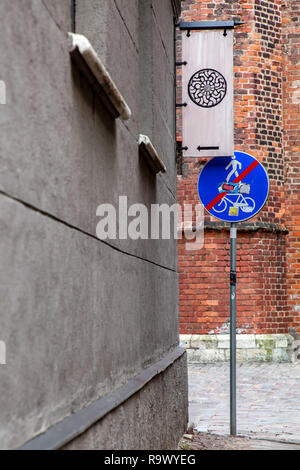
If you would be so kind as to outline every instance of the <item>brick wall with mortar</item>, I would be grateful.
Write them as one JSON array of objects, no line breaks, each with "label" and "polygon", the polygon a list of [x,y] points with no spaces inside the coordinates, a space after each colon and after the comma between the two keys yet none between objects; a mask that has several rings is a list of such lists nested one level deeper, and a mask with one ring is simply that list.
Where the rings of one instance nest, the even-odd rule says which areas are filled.
[{"label": "brick wall with mortar", "polygon": [[[297,25],[300,0],[283,2],[276,0],[220,0],[210,1],[188,0],[183,3],[182,21],[222,20],[235,19],[246,23],[235,29],[234,61],[235,85],[234,109],[235,113],[235,149],[250,153],[259,159],[268,170],[271,188],[268,203],[258,216],[243,226],[238,236],[237,266],[238,272],[238,329],[240,333],[273,334],[299,330],[298,294],[299,266],[297,262],[299,250],[299,222],[297,230],[297,217],[299,213],[297,186],[297,172],[299,161],[294,154],[300,150],[297,120],[299,116],[299,85],[297,81],[298,47]],[[181,334],[211,334],[226,331],[229,318],[229,232],[218,222],[206,215],[205,245],[200,252],[185,251],[185,240],[179,241],[180,300]],[[206,159],[183,158],[178,151],[178,194],[179,202],[198,204],[197,181]],[[177,112],[177,139],[180,145],[182,138],[182,121],[180,108]],[[181,102],[181,70],[178,70],[177,102]],[[182,61],[180,34],[178,34],[177,49],[177,60]]]},{"label": "brick wall with mortar", "polygon": [[299,131],[300,125],[300,0],[282,1],[282,10],[283,64],[284,68],[283,85],[283,125],[284,131],[283,148],[285,157],[286,205],[286,223],[289,233],[287,240],[286,253],[288,270],[287,275],[287,299],[288,307],[293,318],[293,329],[298,332],[298,338],[300,341],[300,307],[299,303],[300,293],[300,263],[299,259],[300,237],[300,178],[299,174],[300,152],[300,135]]}]

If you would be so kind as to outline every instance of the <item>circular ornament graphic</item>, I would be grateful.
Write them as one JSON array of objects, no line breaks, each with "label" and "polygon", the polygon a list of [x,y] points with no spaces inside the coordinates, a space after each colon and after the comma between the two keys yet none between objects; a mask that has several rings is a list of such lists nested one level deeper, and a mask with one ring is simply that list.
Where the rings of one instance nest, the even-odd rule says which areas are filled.
[{"label": "circular ornament graphic", "polygon": [[226,94],[227,90],[227,83],[223,75],[219,72],[213,69],[202,69],[194,74],[191,78],[189,82],[188,88],[188,92],[191,99],[195,104],[201,107],[208,108],[214,107],[220,103],[224,98]]}]

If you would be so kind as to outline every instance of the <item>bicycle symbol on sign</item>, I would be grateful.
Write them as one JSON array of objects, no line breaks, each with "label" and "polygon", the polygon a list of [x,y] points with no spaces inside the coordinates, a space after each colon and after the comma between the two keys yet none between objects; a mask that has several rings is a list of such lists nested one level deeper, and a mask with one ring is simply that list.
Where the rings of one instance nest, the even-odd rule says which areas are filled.
[{"label": "bicycle symbol on sign", "polygon": [[255,209],[255,202],[252,198],[243,196],[250,194],[250,185],[240,182],[238,183],[230,182],[230,179],[234,174],[237,178],[239,175],[237,168],[242,169],[242,164],[233,157],[231,162],[226,168],[227,171],[231,166],[232,168],[231,172],[228,174],[226,182],[219,184],[218,189],[219,193],[227,193],[218,204],[213,207],[214,212],[220,213],[225,212],[229,204],[229,215],[235,216],[239,216],[239,209],[246,213],[252,213]]}]

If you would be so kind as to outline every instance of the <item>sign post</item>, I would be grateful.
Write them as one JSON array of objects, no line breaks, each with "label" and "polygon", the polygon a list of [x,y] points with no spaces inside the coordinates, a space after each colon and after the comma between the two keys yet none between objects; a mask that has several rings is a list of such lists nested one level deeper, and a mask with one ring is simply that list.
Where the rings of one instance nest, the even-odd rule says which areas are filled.
[{"label": "sign post", "polygon": [[198,185],[199,198],[209,214],[219,219],[230,223],[230,349],[230,432],[232,436],[237,436],[236,390],[236,285],[237,277],[236,262],[237,240],[237,223],[245,221],[255,216],[263,207],[267,200],[269,192],[269,180],[266,171],[259,161],[250,155],[242,152],[235,152],[234,157],[215,157],[207,162],[200,175]]},{"label": "sign post", "polygon": [[230,432],[232,436],[236,436],[237,429],[236,422],[236,253],[237,231],[236,223],[231,223],[230,236],[231,241],[230,266]]}]

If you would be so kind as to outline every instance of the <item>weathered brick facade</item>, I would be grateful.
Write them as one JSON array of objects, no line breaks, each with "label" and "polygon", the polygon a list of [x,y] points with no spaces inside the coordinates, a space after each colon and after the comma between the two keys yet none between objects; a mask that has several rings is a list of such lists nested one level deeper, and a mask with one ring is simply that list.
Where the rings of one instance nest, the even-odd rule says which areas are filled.
[{"label": "weathered brick facade", "polygon": [[[299,177],[300,143],[299,129],[300,79],[299,59],[300,49],[300,0],[216,0],[212,1],[188,0],[183,3],[182,21],[196,21],[236,19],[245,23],[235,29],[234,61],[235,85],[235,149],[250,153],[261,161],[268,171],[271,189],[268,203],[257,217],[240,226],[238,234],[237,268],[238,272],[238,328],[240,333],[286,333],[290,331],[300,331],[299,287],[300,279],[299,247],[300,241]],[[179,242],[180,299],[181,334],[204,334],[225,331],[229,316],[229,232],[225,225],[206,215],[205,246],[200,252],[185,251],[185,239]],[[198,203],[197,184],[199,174],[206,160],[202,158],[183,158],[178,151],[178,192],[179,202]],[[177,110],[177,141],[182,142],[182,129],[181,112]],[[181,71],[178,71],[178,102],[181,102]],[[180,35],[178,35],[177,48],[178,60],[182,60]]]},{"label": "weathered brick facade", "polygon": [[300,329],[300,307],[299,303],[300,293],[300,263],[299,259],[300,237],[300,180],[299,173],[300,151],[300,1],[282,1],[283,47],[283,62],[284,66],[283,87],[283,120],[284,136],[283,143],[285,170],[285,184],[286,210],[285,223],[289,230],[289,235],[287,238],[286,255],[288,271],[287,274],[287,303],[291,316],[293,316],[293,326],[299,333]]}]

